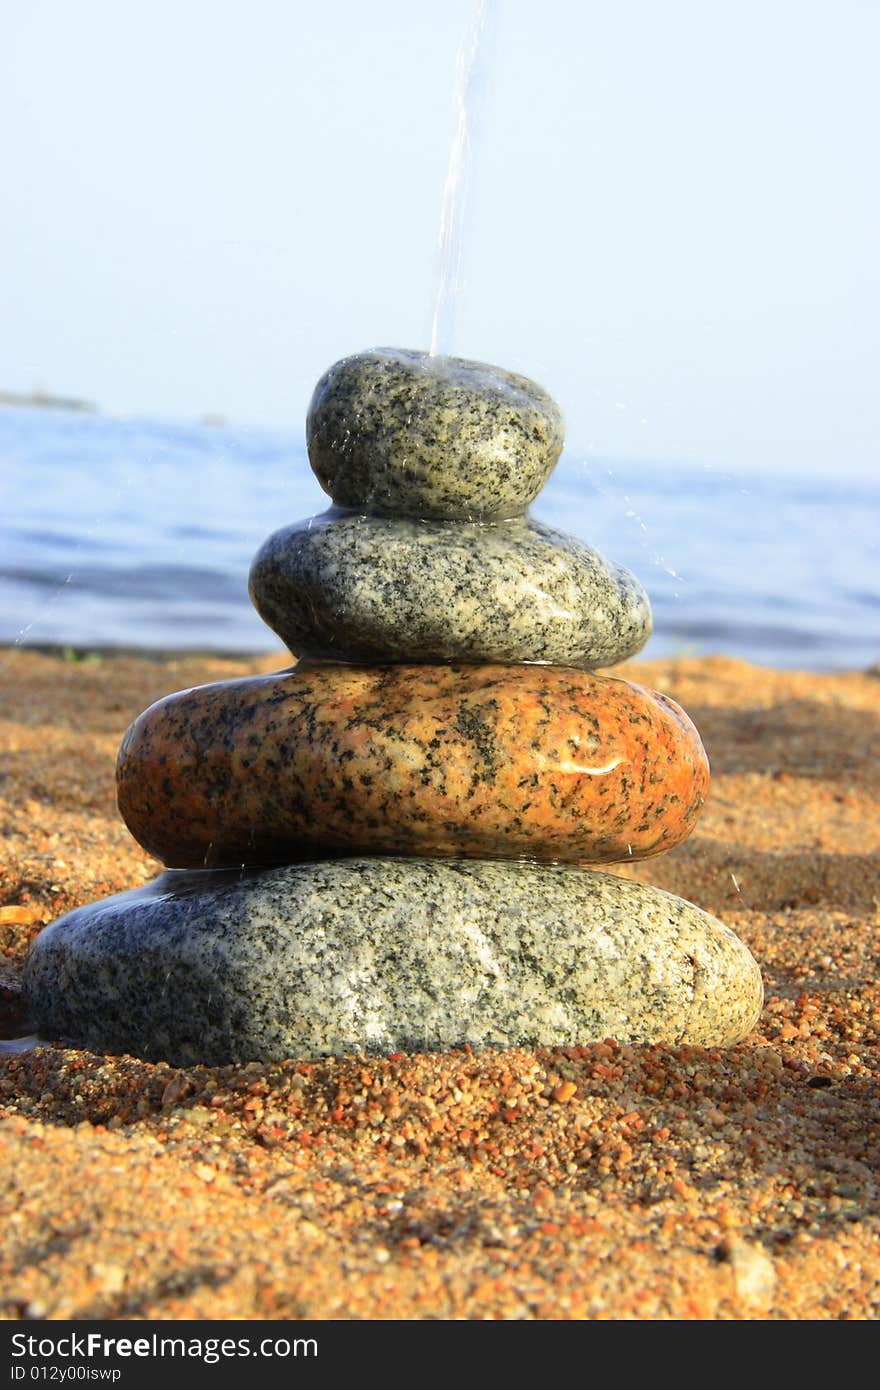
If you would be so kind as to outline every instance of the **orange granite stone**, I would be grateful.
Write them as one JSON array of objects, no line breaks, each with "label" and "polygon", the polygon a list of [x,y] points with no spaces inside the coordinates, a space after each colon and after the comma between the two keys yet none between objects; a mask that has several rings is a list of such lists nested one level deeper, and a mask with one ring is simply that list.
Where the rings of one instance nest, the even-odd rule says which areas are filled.
[{"label": "orange granite stone", "polygon": [[694,725],[671,699],[627,682],[558,666],[300,665],[287,672],[203,686],[171,695],[146,710],[126,732],[117,769],[119,811],[139,843],[171,867],[288,862],[321,854],[369,853],[517,858],[583,864],[645,858],[684,840],[694,826],[709,784],[708,761]]}]

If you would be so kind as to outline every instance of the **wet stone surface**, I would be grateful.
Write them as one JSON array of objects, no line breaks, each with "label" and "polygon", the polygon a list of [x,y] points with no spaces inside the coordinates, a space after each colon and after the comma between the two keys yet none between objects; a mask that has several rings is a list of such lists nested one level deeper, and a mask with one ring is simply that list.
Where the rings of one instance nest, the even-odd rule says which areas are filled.
[{"label": "wet stone surface", "polygon": [[561,453],[565,429],[561,411],[547,391],[529,379],[487,364],[386,347],[340,360],[325,373],[315,388],[307,418],[309,460],[320,483],[337,504],[374,514],[429,518],[500,518],[522,513],[547,480]]},{"label": "wet stone surface", "polygon": [[418,522],[333,510],[275,533],[264,543],[251,568],[250,593],[259,614],[298,656],[353,661],[408,661],[539,662],[588,668],[612,665],[640,651],[650,635],[652,623],[649,598],[632,574],[573,537],[526,517],[494,523],[455,521]]},{"label": "wet stone surface", "polygon": [[763,1001],[759,970],[746,948],[725,926],[693,905],[660,890],[593,871],[510,863],[355,858],[310,863],[253,873],[165,872],[154,884],[77,910],[42,932],[28,962],[24,989],[42,1033],[100,1051],[127,1052],[180,1065],[362,1053],[442,1050],[453,1047],[567,1046],[612,1036],[621,1041],[718,1046],[734,1043],[753,1027]]},{"label": "wet stone surface", "polygon": [[689,835],[702,807],[709,780],[707,757],[693,724],[673,700],[624,681],[555,666],[380,666],[308,665],[287,672],[196,688],[160,700],[137,719],[124,737],[117,768],[118,806],[130,830],[142,845],[171,867],[289,862],[321,853],[374,852],[550,860],[584,864],[643,858],[670,847]]}]

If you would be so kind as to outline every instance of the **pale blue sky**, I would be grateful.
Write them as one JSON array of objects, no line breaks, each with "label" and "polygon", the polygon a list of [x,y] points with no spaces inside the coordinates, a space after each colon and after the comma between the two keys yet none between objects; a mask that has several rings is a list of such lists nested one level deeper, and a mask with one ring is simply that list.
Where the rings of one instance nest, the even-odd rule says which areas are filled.
[{"label": "pale blue sky", "polygon": [[[570,448],[592,455],[868,476],[877,475],[880,294],[878,204],[880,6],[870,0],[595,0],[491,0],[495,20],[471,183],[454,351],[524,371],[552,389],[566,411]],[[301,428],[314,380],[337,357],[375,345],[428,346],[442,189],[453,126],[452,87],[455,58],[474,0],[302,3],[298,0],[1,0],[0,115],[4,204],[0,221],[0,387],[85,395],[108,409],[181,418],[217,411],[235,420]]]}]

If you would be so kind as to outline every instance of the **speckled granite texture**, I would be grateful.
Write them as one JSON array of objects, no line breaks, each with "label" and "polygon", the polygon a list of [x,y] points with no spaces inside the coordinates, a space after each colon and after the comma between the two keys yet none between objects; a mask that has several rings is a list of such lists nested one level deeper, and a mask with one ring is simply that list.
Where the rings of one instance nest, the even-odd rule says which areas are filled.
[{"label": "speckled granite texture", "polygon": [[649,598],[631,573],[578,540],[541,523],[523,517],[495,523],[369,517],[336,509],[274,533],[261,548],[251,568],[250,595],[260,615],[297,656],[354,661],[409,661],[540,662],[588,668],[611,665],[640,651],[652,632]]},{"label": "speckled granite texture", "polygon": [[498,518],[520,514],[544,485],[560,455],[564,436],[563,416],[553,399],[535,382],[492,365],[398,349],[383,348],[342,359],[329,369],[315,387],[307,418],[307,442],[312,467],[321,485],[339,505],[378,514],[433,518]]},{"label": "speckled granite texture", "polygon": [[756,1022],[763,1001],[760,974],[745,946],[720,922],[678,897],[603,873],[508,862],[343,859],[253,873],[164,873],[154,884],[75,911],[44,930],[34,947],[25,972],[26,997],[43,1033],[101,1051],[128,1052],[181,1065],[336,1054],[439,1050],[455,1046],[565,1046],[610,1037],[626,1042],[725,1046],[745,1035]]},{"label": "speckled granite texture", "polygon": [[589,863],[646,857],[685,839],[700,812],[709,780],[707,758],[693,724],[672,700],[629,683],[569,668],[544,666],[303,666],[284,673],[210,685],[172,695],[149,708],[126,732],[116,772],[119,809],[136,840],[174,868],[267,862],[282,863],[312,857],[316,852],[444,854]]}]

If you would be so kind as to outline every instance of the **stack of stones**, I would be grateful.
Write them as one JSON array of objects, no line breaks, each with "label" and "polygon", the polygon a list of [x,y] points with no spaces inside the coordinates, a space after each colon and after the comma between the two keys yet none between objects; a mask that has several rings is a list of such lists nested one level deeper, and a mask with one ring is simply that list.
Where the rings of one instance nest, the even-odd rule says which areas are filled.
[{"label": "stack of stones", "polygon": [[271,536],[254,559],[249,590],[259,613],[300,659],[290,671],[185,690],[154,704],[127,730],[117,763],[119,809],[136,840],[170,867],[151,885],[72,912],[40,934],[26,968],[26,993],[43,1035],[181,1064],[492,1046],[562,1046],[610,1037],[628,1041],[729,1045],[753,1027],[763,1002],[759,970],[745,947],[726,926],[678,897],[591,867],[653,855],[685,839],[695,824],[708,787],[708,763],[695,726],[673,700],[595,671],[638,652],[652,628],[648,598],[634,577],[583,543],[530,518],[527,510],[561,454],[564,424],[555,402],[532,381],[483,364],[384,349],[343,359],[318,382],[308,417],[309,459],[334,507]]}]

